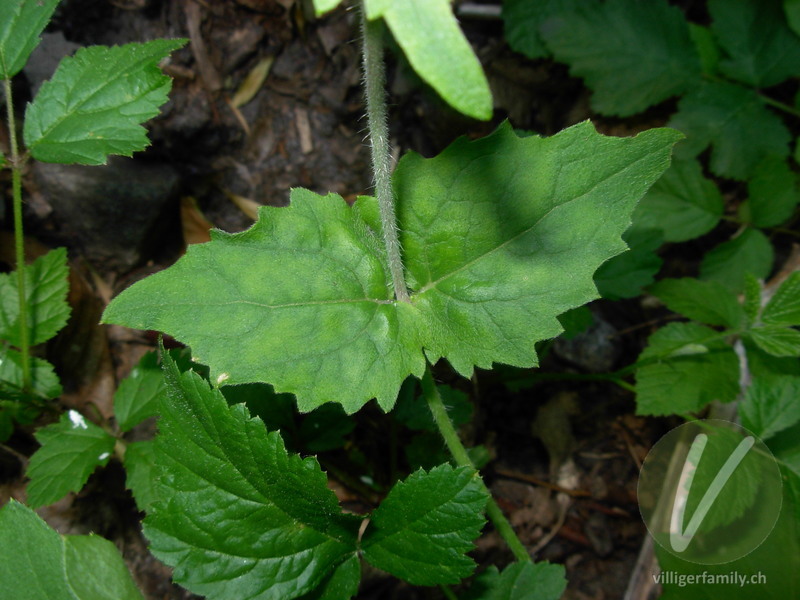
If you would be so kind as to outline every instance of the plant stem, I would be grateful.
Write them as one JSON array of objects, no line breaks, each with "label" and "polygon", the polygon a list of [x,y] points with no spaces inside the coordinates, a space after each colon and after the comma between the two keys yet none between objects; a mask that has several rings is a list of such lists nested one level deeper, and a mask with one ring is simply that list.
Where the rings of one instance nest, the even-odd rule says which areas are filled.
[{"label": "plant stem", "polygon": [[388,259],[390,275],[396,299],[400,301],[409,301],[409,296],[405,284],[390,176],[391,172],[390,165],[391,159],[389,145],[385,83],[385,70],[383,58],[383,33],[381,21],[370,22],[366,17],[365,10],[362,6],[363,59],[364,79],[368,128],[374,177],[375,192],[379,205],[383,237]]},{"label": "plant stem", "polygon": [[28,330],[28,321],[25,284],[24,236],[22,214],[22,200],[21,169],[16,133],[11,82],[10,78],[5,78],[4,83],[11,155],[10,162],[12,174],[12,189],[17,281],[19,308],[19,347],[21,355],[21,362],[23,385],[23,392],[30,392],[32,387]]},{"label": "plant stem", "polygon": [[[431,411],[434,420],[447,446],[457,465],[475,468],[448,415],[434,381],[428,364],[422,379],[423,394]],[[484,484],[482,484],[489,498],[486,508],[487,515],[501,536],[506,542],[517,560],[521,562],[531,560],[527,550],[516,535],[508,521]]]}]

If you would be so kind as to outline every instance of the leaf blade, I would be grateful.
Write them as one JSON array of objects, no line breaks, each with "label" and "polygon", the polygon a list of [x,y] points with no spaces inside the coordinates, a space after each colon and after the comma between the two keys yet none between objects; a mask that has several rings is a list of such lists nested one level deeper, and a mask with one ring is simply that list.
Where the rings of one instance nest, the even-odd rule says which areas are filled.
[{"label": "leaf blade", "polygon": [[40,35],[49,21],[57,5],[60,0],[6,0],[0,4],[0,79],[9,79],[18,73],[24,66],[31,53],[40,42]]}]

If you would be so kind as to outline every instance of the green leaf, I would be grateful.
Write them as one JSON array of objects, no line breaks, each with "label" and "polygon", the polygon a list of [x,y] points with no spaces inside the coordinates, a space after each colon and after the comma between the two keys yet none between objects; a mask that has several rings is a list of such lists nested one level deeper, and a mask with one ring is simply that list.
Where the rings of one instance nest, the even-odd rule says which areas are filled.
[{"label": "green leaf", "polygon": [[762,315],[763,322],[774,325],[800,325],[800,272],[795,271],[785,279],[764,308]]},{"label": "green leaf", "polygon": [[548,18],[568,12],[575,4],[574,0],[542,0],[534,2],[527,0],[504,0],[502,7],[502,16],[504,27],[504,36],[509,45],[513,50],[533,59],[541,58],[549,55],[549,51],[545,45],[539,33],[539,28]]},{"label": "green leaf", "polygon": [[758,229],[747,228],[739,235],[733,239],[719,245],[707,253],[704,257],[700,267],[700,279],[719,282],[737,293],[743,290],[745,283],[745,277],[748,273],[759,279],[765,279],[771,270],[774,258],[774,250],[768,238]]},{"label": "green leaf", "polygon": [[707,27],[701,26],[694,23],[688,23],[689,27],[690,35],[697,51],[704,75],[713,75],[717,72],[720,59],[720,49],[713,37],[711,30]]},{"label": "green leaf", "polygon": [[98,467],[106,465],[115,447],[115,438],[101,428],[85,419],[81,414],[73,409],[63,414],[58,422],[40,429],[34,435],[41,446],[31,457],[27,472],[30,482],[27,488],[28,504],[34,508],[50,504],[60,499],[71,491],[76,492],[82,488],[91,473]]},{"label": "green leaf", "polygon": [[671,323],[657,331],[648,339],[648,345],[639,357],[639,361],[650,361],[639,369],[636,374],[637,414],[654,415],[682,414],[699,410],[712,401],[728,402],[734,399],[738,392],[739,362],[735,353],[715,331],[700,325],[689,323]]},{"label": "green leaf", "polygon": [[656,229],[643,229],[637,226],[633,226],[623,235],[623,239],[629,247],[627,251],[612,258],[599,267],[594,276],[594,280],[600,294],[604,298],[612,300],[635,297],[641,294],[642,288],[652,283],[662,264],[662,259],[655,253],[663,241],[661,231]]},{"label": "green leaf", "polygon": [[181,375],[170,356],[162,354],[169,391],[162,399],[155,457],[161,498],[153,504],[143,526],[154,554],[174,569],[174,580],[189,590],[213,598],[291,599],[310,592],[355,552],[359,518],[342,514],[335,495],[328,489],[326,479],[316,460],[287,454],[278,432],[268,433],[259,419],[251,419],[243,403],[229,408],[222,394],[190,370]]},{"label": "green leaf", "polygon": [[752,328],[747,331],[747,335],[764,351],[774,356],[781,357],[795,357],[800,355],[800,331],[792,328],[767,325]]},{"label": "green leaf", "polygon": [[31,53],[40,42],[40,35],[49,21],[57,5],[60,0],[3,0],[0,4],[0,79],[9,79],[18,73],[23,68]]},{"label": "green leaf", "polygon": [[166,386],[163,374],[158,364],[158,358],[156,352],[149,352],[143,356],[127,377],[123,379],[114,395],[114,411],[121,431],[127,431],[147,418],[156,415],[160,396],[165,392]]},{"label": "green leaf", "polygon": [[793,214],[799,198],[797,183],[797,177],[784,159],[770,156],[764,159],[756,168],[748,184],[749,199],[739,206],[739,215],[742,220],[758,227],[771,227],[780,225],[789,219]]},{"label": "green leaf", "polygon": [[[27,318],[29,343],[35,345],[49,340],[65,325],[70,314],[70,307],[66,300],[69,287],[66,249],[58,248],[47,253],[25,267],[25,293],[28,310]],[[20,347],[19,330],[19,297],[16,271],[8,274],[0,274],[0,339],[6,340],[15,346]]]},{"label": "green leaf", "polygon": [[52,529],[30,509],[12,499],[0,511],[0,580],[5,600],[142,600],[142,595],[136,588],[118,550],[111,541],[95,536],[62,536]]},{"label": "green leaf", "polygon": [[336,8],[340,4],[341,0],[313,0],[313,3],[316,16],[320,16]]},{"label": "green leaf", "polygon": [[[410,429],[425,431],[438,432],[438,430],[426,401],[420,394],[410,394],[404,398],[400,397],[392,413],[393,417]],[[466,394],[447,385],[436,385],[441,396],[449,417],[456,427],[467,423],[471,420],[474,408]]]},{"label": "green leaf", "polygon": [[557,317],[564,331],[561,335],[562,338],[569,340],[586,331],[595,324],[594,316],[590,308],[584,305],[571,310]]},{"label": "green leaf", "polygon": [[[42,359],[32,357],[31,364],[31,374],[32,386],[31,393],[45,399],[57,398],[63,391],[58,377],[54,371],[53,365]],[[23,386],[22,359],[20,353],[14,350],[7,350],[3,353],[0,347],[0,382],[22,390]]]},{"label": "green leaf", "polygon": [[543,561],[538,563],[522,562],[513,563],[507,567],[500,573],[496,567],[492,566],[476,577],[463,600],[559,600],[566,589],[565,569],[562,565],[552,564]]},{"label": "green leaf", "polygon": [[783,3],[784,12],[786,16],[787,22],[790,28],[795,34],[800,35],[800,0],[784,0]]},{"label": "green leaf", "polygon": [[348,600],[354,597],[358,591],[361,578],[361,567],[359,558],[356,556],[352,556],[335,568],[333,573],[311,592],[300,597],[300,600]]},{"label": "green leaf", "polygon": [[669,309],[701,323],[737,328],[741,326],[746,318],[742,307],[739,303],[735,294],[718,282],[712,281],[702,281],[692,278],[661,280],[649,289],[650,293],[657,297],[665,303]]},{"label": "green leaf", "polygon": [[740,180],[748,179],[760,161],[771,153],[782,158],[788,155],[791,136],[782,121],[765,107],[763,101],[757,92],[731,83],[721,82],[707,82],[687,94],[678,104],[678,111],[667,124],[684,132],[688,138],[675,148],[676,158],[687,158],[698,156],[707,146],[712,145],[710,165],[715,175]]},{"label": "green leaf", "polygon": [[783,13],[781,0],[760,0],[756,2],[749,0],[709,0],[708,7],[712,20],[711,28],[728,57],[720,61],[720,69],[727,76],[754,87],[769,87],[782,82],[790,77],[800,75],[800,38],[791,31]]},{"label": "green leaf", "polygon": [[[406,0],[402,2],[379,2],[365,0],[369,19],[382,17],[416,73],[438,93],[449,105],[466,115],[476,119],[487,120],[491,118],[493,109],[491,92],[482,67],[453,14],[450,0]],[[377,5],[377,9],[371,7]]]},{"label": "green leaf", "polygon": [[158,115],[160,106],[166,102],[172,80],[161,72],[157,64],[171,52],[183,46],[187,40],[155,40],[142,44],[135,43],[113,47],[93,46],[79,49],[74,56],[63,59],[52,78],[41,86],[37,95],[27,109],[24,124],[24,136],[26,144],[33,157],[45,162],[105,165],[108,155],[114,154],[129,156],[149,145],[145,128],[139,124]]},{"label": "green leaf", "polygon": [[762,293],[762,286],[759,280],[751,274],[746,273],[744,283],[744,297],[742,306],[746,316],[748,324],[753,324],[758,318],[761,311]]},{"label": "green leaf", "polygon": [[476,472],[465,467],[455,469],[445,464],[426,472],[422,470],[417,471],[395,486],[373,514],[362,541],[363,556],[370,564],[416,585],[454,584],[472,573],[476,563],[465,554],[473,549],[473,540],[477,538],[486,520],[481,514],[488,499],[486,489]]},{"label": "green leaf", "polygon": [[574,11],[548,19],[540,29],[540,33],[557,61],[569,63],[571,75],[583,78],[588,86],[594,91],[591,102],[593,109],[605,115],[628,116],[638,113],[653,105],[689,90],[699,82],[701,74],[700,63],[683,14],[678,7],[669,5],[665,0],[651,0],[645,3],[634,0],[609,0],[603,3],[595,2],[578,3]]},{"label": "green leaf", "polygon": [[355,421],[345,414],[340,404],[327,403],[319,407],[304,417],[298,432],[298,443],[306,452],[320,453],[345,446],[345,438],[355,427]]},{"label": "green leaf", "polygon": [[742,425],[754,433],[765,442],[776,434],[800,422],[800,376],[756,377],[747,391],[745,398],[739,405],[739,414],[741,418]]},{"label": "green leaf", "polygon": [[628,228],[634,203],[666,168],[677,132],[655,129],[630,139],[599,136],[587,122],[546,140],[537,136],[518,138],[507,124],[488,137],[472,142],[460,139],[434,160],[411,154],[400,160],[394,179],[411,302],[393,302],[383,246],[376,233],[378,208],[373,198],[360,198],[351,209],[338,195],[322,197],[304,190],[294,190],[289,208],[262,207],[256,225],[239,235],[213,231],[211,243],[192,246],[174,266],[132,286],[113,301],[102,318],[104,322],[164,331],[190,346],[199,360],[211,366],[212,381],[227,385],[261,381],[272,383],[277,391],[295,393],[300,411],[308,411],[329,401],[339,401],[350,414],[374,397],[386,411],[393,406],[401,383],[410,374],[420,377],[424,368],[423,348],[431,363],[443,356],[463,375],[470,376],[474,366],[489,368],[494,361],[527,367],[537,365],[534,343],[560,334],[557,316],[598,296],[592,278],[598,266],[626,248],[619,236]]},{"label": "green leaf", "polygon": [[136,442],[128,443],[124,455],[124,464],[126,475],[126,487],[131,490],[137,505],[140,511],[149,511],[153,503],[160,498],[159,487],[155,477],[155,451],[153,439]]},{"label": "green leaf", "polygon": [[746,355],[749,369],[753,378],[766,376],[795,375],[800,375],[800,361],[795,357],[776,357],[764,351],[745,336],[742,340],[746,350]]},{"label": "green leaf", "polygon": [[672,161],[672,165],[644,196],[634,212],[633,221],[638,228],[654,228],[662,230],[665,242],[681,242],[696,238],[712,230],[718,223],[724,212],[724,202],[717,186],[703,176],[701,167],[698,161],[694,159]]}]

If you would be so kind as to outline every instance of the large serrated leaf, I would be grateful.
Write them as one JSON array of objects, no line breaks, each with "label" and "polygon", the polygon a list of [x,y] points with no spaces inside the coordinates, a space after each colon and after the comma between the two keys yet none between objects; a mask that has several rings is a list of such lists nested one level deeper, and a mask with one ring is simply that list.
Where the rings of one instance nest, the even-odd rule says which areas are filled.
[{"label": "large serrated leaf", "polygon": [[[30,393],[46,399],[56,398],[62,394],[62,388],[59,378],[54,371],[53,365],[46,360],[33,357],[31,363],[31,386]],[[22,358],[20,353],[14,350],[4,350],[0,346],[0,382],[22,392],[23,384]]]},{"label": "large serrated leaf", "polygon": [[0,79],[9,79],[18,73],[24,66],[31,53],[40,42],[40,35],[49,21],[57,5],[60,0],[3,0],[0,4]]},{"label": "large serrated leaf", "polygon": [[760,161],[771,154],[781,157],[788,156],[789,150],[790,134],[781,119],[767,109],[761,96],[754,90],[726,82],[707,82],[683,96],[678,105],[678,111],[667,124],[684,132],[688,137],[675,148],[677,158],[690,158],[696,156],[711,144],[710,168],[717,175],[739,180],[747,180]]},{"label": "large serrated leaf", "polygon": [[800,356],[800,331],[790,327],[783,327],[771,325],[764,325],[751,328],[747,331],[747,335],[764,351],[776,357],[795,357]]},{"label": "large serrated leaf", "polygon": [[153,504],[144,524],[154,555],[175,568],[174,580],[192,591],[214,599],[244,598],[266,600],[290,600],[312,591],[356,552],[356,532],[360,519],[341,513],[335,495],[327,488],[326,479],[316,460],[287,454],[278,432],[268,433],[260,419],[251,419],[244,405],[229,407],[221,393],[192,371],[180,375],[171,357],[162,353],[169,390],[160,405],[160,432],[156,438],[156,460],[161,498]]},{"label": "large serrated leaf", "polygon": [[762,320],[766,323],[774,325],[800,325],[800,271],[796,271],[786,278],[764,308],[762,315]]},{"label": "large serrated leaf", "polygon": [[565,570],[563,566],[544,562],[535,563],[525,562],[518,562],[508,566],[501,572],[493,565],[477,577],[462,600],[558,600],[562,595],[566,587]]},{"label": "large serrated leaf", "polygon": [[488,120],[492,115],[492,95],[482,67],[468,41],[462,32],[455,17],[449,0],[406,0],[402,2],[387,2],[383,0],[364,0],[368,19],[383,18],[416,73],[438,93],[451,106],[466,115],[477,119]]},{"label": "large serrated leaf", "polygon": [[476,564],[465,553],[473,549],[473,544],[485,522],[482,512],[488,499],[485,487],[474,470],[463,467],[457,469],[445,464],[426,472],[422,470],[417,471],[395,486],[371,517],[369,526],[362,540],[363,557],[373,565],[413,584],[421,585],[454,584],[472,573]]},{"label": "large serrated leaf", "polygon": [[35,436],[41,446],[31,457],[27,471],[30,482],[27,488],[28,504],[33,507],[37,507],[53,503],[72,491],[79,491],[95,468],[106,464],[114,450],[115,438],[96,425],[88,421],[76,411],[70,410],[61,416],[59,422],[37,430]]},{"label": "large serrated leaf", "polygon": [[0,512],[0,586],[5,600],[142,600],[142,595],[137,589],[116,547],[109,541],[96,536],[62,536],[52,529],[30,509],[12,499]]},{"label": "large serrated leaf", "polygon": [[711,28],[727,55],[720,63],[720,69],[725,75],[754,87],[768,87],[778,84],[790,77],[800,75],[800,39],[788,26],[783,12],[781,0],[709,0],[708,7],[712,20]]},{"label": "large serrated leaf", "polygon": [[637,414],[656,415],[681,414],[699,410],[712,401],[728,402],[734,399],[738,391],[739,362],[735,353],[720,337],[718,333],[706,327],[691,323],[672,323],[655,332],[648,340],[648,346],[641,354],[638,360],[650,362],[638,369],[636,376]]},{"label": "large serrated leaf", "polygon": [[222,384],[270,382],[277,391],[295,393],[300,411],[308,411],[328,401],[338,401],[351,414],[374,396],[386,411],[394,404],[401,382],[410,374],[420,376],[424,368],[423,348],[432,361],[445,356],[461,374],[471,375],[474,366],[490,368],[494,361],[527,367],[537,365],[534,342],[560,334],[558,315],[598,297],[592,276],[599,265],[626,248],[620,236],[627,229],[634,204],[667,167],[671,147],[680,134],[667,130],[653,130],[630,139],[599,136],[587,122],[549,138],[518,138],[507,125],[478,142],[459,140],[437,158],[427,160],[413,153],[401,160],[394,178],[410,302],[394,302],[389,288],[385,254],[377,234],[377,204],[371,198],[360,198],[351,210],[338,196],[321,197],[304,190],[294,190],[290,208],[261,207],[259,220],[249,231],[232,235],[213,231],[211,243],[192,246],[174,266],[132,286],[111,303],[102,320],[132,327],[164,331],[191,346],[197,359],[211,366],[212,380]]},{"label": "large serrated leaf", "polygon": [[583,78],[593,91],[592,108],[605,115],[629,116],[690,89],[700,81],[700,62],[689,32],[686,20],[678,7],[671,6],[664,0],[641,2],[634,0],[609,0],[605,2],[587,2],[577,3],[575,10],[549,19],[540,27],[540,33],[556,59],[569,64],[571,74]]},{"label": "large serrated leaf", "polygon": [[145,129],[139,124],[157,115],[171,87],[171,79],[161,72],[157,64],[170,53],[184,45],[186,40],[155,40],[143,44],[135,43],[113,47],[93,46],[80,49],[75,55],[62,61],[52,78],[41,86],[37,95],[27,109],[24,124],[24,139],[33,157],[45,162],[103,165],[111,154],[129,156],[149,145]]},{"label": "large serrated leaf", "polygon": [[[34,345],[42,343],[53,337],[66,323],[71,310],[66,300],[69,287],[66,249],[58,248],[37,259],[25,268],[25,288],[26,304],[28,308],[27,319],[29,344]],[[19,347],[19,297],[16,272],[7,274],[0,274],[0,339],[8,341],[13,345]]]}]

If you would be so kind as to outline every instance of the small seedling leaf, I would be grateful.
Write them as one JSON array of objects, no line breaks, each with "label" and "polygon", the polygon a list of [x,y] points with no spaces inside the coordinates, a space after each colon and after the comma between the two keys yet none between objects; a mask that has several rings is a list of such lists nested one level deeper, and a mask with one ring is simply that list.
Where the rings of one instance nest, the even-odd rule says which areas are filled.
[{"label": "small seedling leaf", "polygon": [[24,139],[33,157],[44,162],[104,165],[111,154],[128,156],[149,146],[146,131],[141,123],[158,115],[160,106],[166,102],[172,80],[161,72],[157,64],[171,52],[183,46],[187,40],[155,40],[144,44],[136,43],[113,47],[93,46],[80,49],[74,56],[63,59],[52,78],[42,85],[37,95],[27,109],[24,124]]},{"label": "small seedling leaf", "polygon": [[492,116],[492,96],[482,66],[461,30],[455,17],[449,0],[407,0],[403,2],[365,1],[367,14],[370,19],[382,17],[416,73],[438,93],[449,105],[466,115],[476,119],[487,120]]},{"label": "small seedling leaf", "polygon": [[427,472],[420,469],[394,487],[373,514],[362,541],[364,558],[371,564],[413,584],[420,585],[453,584],[472,573],[476,563],[465,554],[473,549],[473,540],[477,538],[485,522],[482,512],[488,499],[485,487],[473,470],[463,467],[455,469],[449,465],[441,465]]},{"label": "small seedling leaf", "polygon": [[155,352],[151,352],[144,355],[126,378],[122,380],[114,396],[114,411],[121,431],[127,431],[147,418],[156,415],[160,396],[166,389],[166,383]]},{"label": "small seedling leaf", "polygon": [[800,325],[800,272],[795,271],[786,278],[764,308],[762,315],[762,320],[766,323],[774,325]]},{"label": "small seedling leaf", "polygon": [[463,600],[558,600],[562,595],[566,587],[565,570],[563,566],[542,561],[537,563],[525,562],[519,562],[509,565],[501,573],[494,565],[475,578]]},{"label": "small seedling leaf", "polygon": [[712,401],[727,402],[733,400],[738,392],[739,363],[736,354],[715,331],[703,326],[691,323],[671,323],[657,331],[648,339],[648,346],[639,357],[639,361],[650,361],[639,369],[636,376],[637,414],[656,415],[681,414],[699,410]]},{"label": "small seedling leaf", "polygon": [[717,186],[703,176],[701,166],[696,159],[673,160],[672,165],[644,196],[634,212],[633,221],[638,228],[656,228],[663,232],[664,240],[670,242],[681,242],[696,238],[712,230],[718,223],[724,212],[724,202]]},{"label": "small seedling leaf", "polygon": [[736,328],[741,326],[745,319],[744,311],[735,294],[723,285],[714,281],[703,281],[693,278],[667,279],[660,281],[650,288],[649,292],[666,304],[669,309],[701,323]]},{"label": "small seedling leaf", "polygon": [[27,488],[28,504],[33,507],[39,507],[53,503],[72,491],[77,492],[82,488],[91,473],[98,467],[106,464],[114,450],[115,438],[74,410],[69,410],[61,416],[59,422],[39,429],[34,435],[41,446],[31,457],[27,472],[30,482]]},{"label": "small seedling leaf", "polygon": [[737,293],[744,289],[746,273],[763,280],[770,272],[774,258],[774,250],[768,238],[760,230],[748,228],[735,238],[719,245],[707,253],[703,258],[700,269],[700,278],[704,280],[717,281]]},{"label": "small seedling leaf", "polygon": [[23,68],[31,53],[40,42],[40,35],[49,21],[57,5],[60,0],[3,0],[0,4],[0,79],[9,79],[18,73]]},{"label": "small seedling leaf", "polygon": [[777,433],[791,427],[800,422],[800,376],[787,376],[760,377],[754,379],[739,407],[739,412],[743,426],[751,431],[764,441],[772,437]]},{"label": "small seedling leaf", "polygon": [[632,0],[610,0],[606,2],[579,2],[573,11],[549,19],[540,28],[541,34],[556,60],[570,64],[570,74],[582,78],[594,92],[591,102],[594,109],[605,115],[628,116],[638,113],[653,105],[689,90],[700,81],[700,62],[685,19],[680,9],[670,5],[664,0],[653,0],[643,3]]},{"label": "small seedling leaf", "polygon": [[[25,268],[25,283],[26,303],[28,308],[27,319],[29,344],[34,345],[42,343],[53,337],[66,323],[71,311],[66,299],[69,287],[66,249],[58,248],[37,259]],[[0,338],[15,346],[20,347],[19,330],[19,298],[16,272],[0,275]]]},{"label": "small seedling leaf", "polygon": [[757,88],[769,87],[780,83],[791,77],[800,75],[800,39],[787,25],[781,0],[761,0],[755,3],[750,0],[709,0],[708,9],[712,18],[711,29],[727,56],[720,61],[720,69],[726,76]]},{"label": "small seedling leaf", "polygon": [[355,553],[358,518],[342,514],[316,459],[287,454],[278,432],[268,433],[260,419],[250,417],[243,403],[230,408],[219,390],[212,388],[192,370],[181,375],[169,355],[162,354],[169,391],[162,399],[155,457],[160,499],[153,504],[144,525],[153,553],[175,569],[174,579],[189,590],[213,599],[257,597],[263,600],[290,600],[312,591]]},{"label": "small seedling leaf", "polygon": [[41,600],[142,600],[142,595],[136,587],[119,552],[113,543],[95,535],[81,536],[62,536],[48,526],[34,511],[12,499],[0,511],[0,579],[3,583],[3,597],[12,600],[34,599]]},{"label": "small seedling leaf", "polygon": [[717,175],[743,181],[749,178],[760,161],[771,154],[781,157],[788,156],[791,136],[780,118],[768,110],[757,92],[732,83],[720,82],[707,82],[691,91],[679,101],[677,113],[673,116],[668,125],[684,132],[688,138],[675,147],[676,158],[690,158],[698,155],[711,144],[712,148],[710,163],[711,170]]}]

